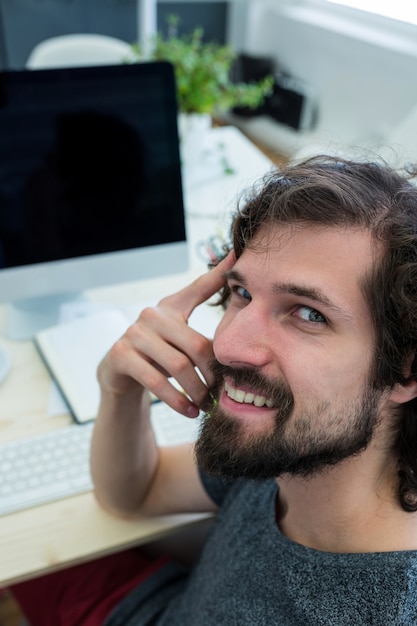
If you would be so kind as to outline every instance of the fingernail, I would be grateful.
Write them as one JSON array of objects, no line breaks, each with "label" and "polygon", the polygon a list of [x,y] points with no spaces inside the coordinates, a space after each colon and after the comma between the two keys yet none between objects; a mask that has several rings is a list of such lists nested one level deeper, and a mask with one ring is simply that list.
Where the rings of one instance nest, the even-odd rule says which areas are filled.
[{"label": "fingernail", "polygon": [[198,407],[194,405],[190,405],[188,409],[187,410],[187,416],[191,418],[195,418],[198,417],[199,413],[199,411]]}]

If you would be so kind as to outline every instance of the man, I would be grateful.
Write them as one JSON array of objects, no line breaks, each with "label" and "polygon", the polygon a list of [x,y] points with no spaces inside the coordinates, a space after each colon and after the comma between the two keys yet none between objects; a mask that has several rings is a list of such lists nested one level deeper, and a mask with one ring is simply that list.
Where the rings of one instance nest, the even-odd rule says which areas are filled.
[{"label": "man", "polygon": [[[190,626],[271,625],[287,626],[371,624],[383,626],[417,624],[417,390],[415,357],[417,342],[417,189],[404,177],[380,164],[318,157],[271,175],[236,216],[233,228],[233,251],[210,272],[176,294],[145,310],[99,365],[101,404],[92,442],[92,470],[97,498],[106,509],[122,516],[153,515],[183,511],[216,511],[216,522],[200,558],[191,573],[168,561],[146,563],[119,586],[105,626],[162,625]],[[148,389],[187,418],[195,418],[202,407],[207,413],[197,445],[158,449],[150,426]],[[226,309],[212,343],[186,325],[192,310],[220,290]],[[178,381],[185,394],[169,383],[171,375]],[[102,623],[79,619],[78,624]]]}]

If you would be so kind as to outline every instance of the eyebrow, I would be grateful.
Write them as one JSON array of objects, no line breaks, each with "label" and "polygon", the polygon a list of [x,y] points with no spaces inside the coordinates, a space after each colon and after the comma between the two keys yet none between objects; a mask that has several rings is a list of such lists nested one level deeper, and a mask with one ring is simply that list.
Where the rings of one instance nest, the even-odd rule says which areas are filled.
[{"label": "eyebrow", "polygon": [[[352,319],[352,316],[344,309],[330,300],[320,288],[308,287],[291,283],[274,283],[272,286],[273,293],[278,294],[289,294],[308,299],[313,301],[328,308],[347,319]],[[235,269],[231,269],[224,274],[226,280],[233,280],[241,284],[246,287],[247,282],[241,273]]]}]

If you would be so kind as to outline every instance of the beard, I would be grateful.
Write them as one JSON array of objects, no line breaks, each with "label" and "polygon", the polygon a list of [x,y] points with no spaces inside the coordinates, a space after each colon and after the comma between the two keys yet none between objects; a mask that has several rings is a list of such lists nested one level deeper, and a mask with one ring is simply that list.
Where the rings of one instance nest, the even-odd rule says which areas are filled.
[{"label": "beard", "polygon": [[[265,479],[287,474],[295,476],[311,477],[365,450],[371,440],[378,421],[378,408],[381,392],[375,391],[369,383],[357,399],[349,404],[345,402],[336,407],[329,401],[319,403],[314,406],[296,406],[292,392],[284,381],[273,381],[250,368],[234,369],[214,361],[211,365],[214,381],[210,389],[210,400],[206,407],[195,449],[196,458],[200,467],[209,474],[235,478]],[[230,379],[234,387],[245,386],[272,400],[275,411],[274,417],[255,429],[247,428],[244,419],[236,418],[222,410],[217,401],[223,390],[225,375]]]}]

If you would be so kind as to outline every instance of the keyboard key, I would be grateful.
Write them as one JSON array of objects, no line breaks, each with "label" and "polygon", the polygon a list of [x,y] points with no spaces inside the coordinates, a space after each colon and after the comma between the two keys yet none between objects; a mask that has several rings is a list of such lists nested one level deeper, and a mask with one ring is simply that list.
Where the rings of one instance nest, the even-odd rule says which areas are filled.
[{"label": "keyboard key", "polygon": [[[19,440],[0,444],[0,516],[85,492],[92,490],[92,484],[89,466],[89,454],[93,423],[89,423],[82,425],[75,425]],[[199,420],[188,419],[180,415],[161,402],[152,405],[151,419],[158,444],[162,446],[192,441],[197,437]]]}]

